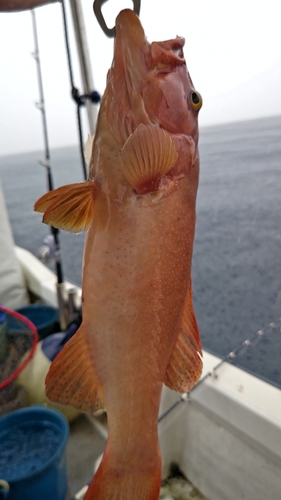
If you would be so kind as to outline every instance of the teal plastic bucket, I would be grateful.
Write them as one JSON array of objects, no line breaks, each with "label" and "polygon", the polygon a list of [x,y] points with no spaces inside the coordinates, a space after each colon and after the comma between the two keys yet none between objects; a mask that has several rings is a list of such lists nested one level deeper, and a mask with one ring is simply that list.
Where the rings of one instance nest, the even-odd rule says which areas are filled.
[{"label": "teal plastic bucket", "polygon": [[18,309],[17,308],[17,313],[18,312],[26,317],[36,326],[40,340],[51,334],[55,331],[56,322],[58,321],[59,317],[58,309],[44,304],[31,304]]},{"label": "teal plastic bucket", "polygon": [[14,411],[0,419],[0,498],[7,500],[64,500],[67,493],[66,455],[65,451],[69,433],[69,428],[67,420],[60,412],[40,406],[32,406],[32,407]]}]

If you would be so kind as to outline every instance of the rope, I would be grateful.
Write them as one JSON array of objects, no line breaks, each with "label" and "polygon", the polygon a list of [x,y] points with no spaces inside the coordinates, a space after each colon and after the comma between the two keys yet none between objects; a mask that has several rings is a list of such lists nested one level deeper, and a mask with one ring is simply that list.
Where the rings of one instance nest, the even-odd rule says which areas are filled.
[{"label": "rope", "polygon": [[87,178],[87,168],[84,156],[83,132],[82,127],[81,113],[80,110],[81,106],[84,106],[87,99],[93,104],[99,103],[101,98],[100,94],[94,90],[90,94],[86,94],[80,95],[78,88],[74,84],[73,72],[69,40],[66,13],[64,2],[62,2],[62,10],[64,30],[65,39],[69,72],[71,87],[71,95],[77,106],[77,120],[78,126],[79,144],[83,174],[85,181]]}]

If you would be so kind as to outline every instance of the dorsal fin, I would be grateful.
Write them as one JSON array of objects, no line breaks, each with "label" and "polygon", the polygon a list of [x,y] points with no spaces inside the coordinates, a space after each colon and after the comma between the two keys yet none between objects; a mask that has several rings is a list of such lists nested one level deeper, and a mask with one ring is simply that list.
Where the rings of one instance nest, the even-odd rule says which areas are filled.
[{"label": "dorsal fin", "polygon": [[84,156],[86,164],[89,168],[90,164],[90,160],[91,160],[94,137],[90,134],[89,133],[88,137],[84,150]]},{"label": "dorsal fin", "polygon": [[181,393],[187,392],[192,389],[199,379],[202,371],[202,353],[199,329],[198,328],[192,302],[192,288],[191,281],[184,305],[182,317],[176,342],[166,373],[164,381],[165,385],[174,390]]},{"label": "dorsal fin", "polygon": [[94,208],[96,193],[95,181],[87,181],[82,183],[77,183],[63,186],[49,192],[44,195],[35,203],[34,210],[41,213],[44,213],[43,222],[57,228],[76,233],[88,230],[94,218]]},{"label": "dorsal fin", "polygon": [[51,364],[49,371],[46,377],[46,395],[50,400],[64,405],[68,405],[85,412],[96,414],[104,412],[104,404],[102,400],[102,392],[100,384],[96,375],[94,366],[90,352],[90,347],[87,343],[87,337],[83,323],[75,334],[66,344]]},{"label": "dorsal fin", "polygon": [[169,133],[157,126],[140,124],[133,133],[129,137],[125,143],[120,154],[120,161],[122,170],[127,180],[139,194],[145,194],[157,190],[160,179],[168,173],[174,165],[178,156],[175,145]]}]

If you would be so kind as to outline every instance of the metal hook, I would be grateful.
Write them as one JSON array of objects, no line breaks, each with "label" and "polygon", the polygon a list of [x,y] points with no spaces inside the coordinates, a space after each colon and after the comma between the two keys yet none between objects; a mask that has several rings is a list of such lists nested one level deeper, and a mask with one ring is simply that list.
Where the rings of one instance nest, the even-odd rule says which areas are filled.
[{"label": "metal hook", "polygon": [[[115,37],[116,33],[116,28],[114,27],[110,29],[106,24],[102,13],[101,10],[102,5],[109,0],[94,0],[93,7],[94,12],[99,24],[106,36],[111,37],[109,38]],[[135,13],[139,16],[140,10],[140,6],[141,0],[132,0],[133,4],[133,9]]]}]

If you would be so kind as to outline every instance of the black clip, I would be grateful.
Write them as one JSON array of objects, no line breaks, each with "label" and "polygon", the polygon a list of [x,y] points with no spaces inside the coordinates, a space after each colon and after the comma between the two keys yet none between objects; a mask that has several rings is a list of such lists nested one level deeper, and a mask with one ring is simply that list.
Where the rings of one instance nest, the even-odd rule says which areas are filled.
[{"label": "black clip", "polygon": [[[107,36],[111,38],[116,36],[116,29],[114,25],[114,27],[110,29],[106,24],[102,13],[101,10],[102,5],[109,0],[94,0],[93,7],[94,12],[99,24],[103,31],[106,35]],[[134,6],[133,9],[135,13],[139,16],[140,10],[140,6],[141,0],[132,0]]]}]

